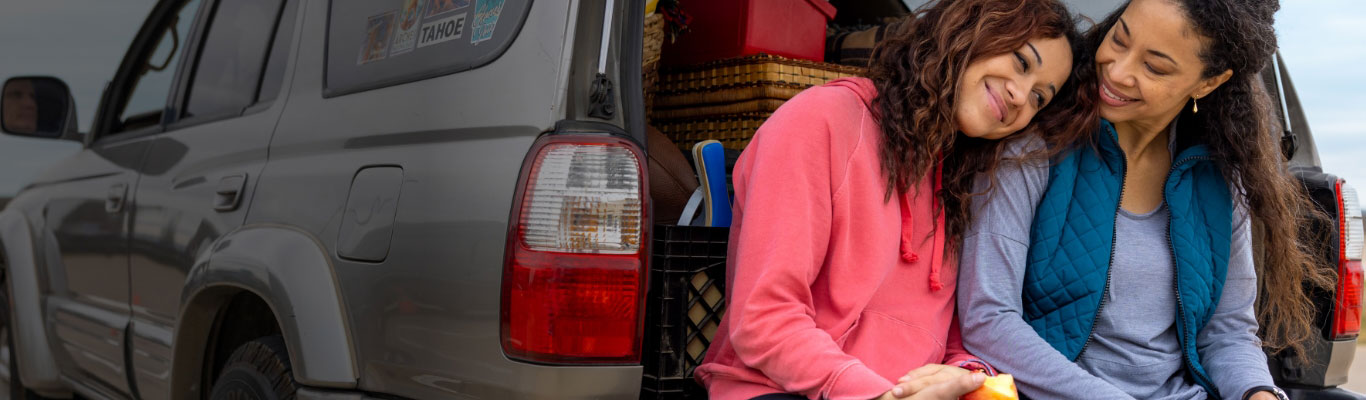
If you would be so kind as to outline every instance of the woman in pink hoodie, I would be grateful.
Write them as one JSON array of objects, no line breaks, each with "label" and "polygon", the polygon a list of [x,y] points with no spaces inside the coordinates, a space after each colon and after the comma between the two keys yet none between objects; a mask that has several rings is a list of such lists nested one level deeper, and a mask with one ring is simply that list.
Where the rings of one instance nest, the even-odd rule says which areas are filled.
[{"label": "woman in pink hoodie", "polygon": [[954,305],[957,242],[971,217],[968,208],[973,174],[994,170],[1005,137],[1026,129],[1057,149],[1077,139],[1065,134],[1088,131],[1076,125],[1095,120],[1093,102],[1075,97],[1094,95],[1064,87],[1071,73],[1072,45],[1081,43],[1070,12],[1056,0],[960,0],[940,2],[917,13],[879,46],[867,78],[842,79],[803,92],[782,106],[758,131],[734,168],[735,198],[727,281],[729,308],[697,376],[716,400],[767,398],[857,399],[890,398],[954,398],[979,386],[983,378],[966,369],[991,369],[963,350]]}]

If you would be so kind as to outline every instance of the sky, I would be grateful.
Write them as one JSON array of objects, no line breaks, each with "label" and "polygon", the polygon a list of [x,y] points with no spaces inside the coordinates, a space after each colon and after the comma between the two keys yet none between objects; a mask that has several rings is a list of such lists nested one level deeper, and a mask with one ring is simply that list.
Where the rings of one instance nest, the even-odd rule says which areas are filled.
[{"label": "sky", "polygon": [[[1360,32],[1366,25],[1366,0],[1284,0],[1276,21],[1282,53],[1310,123],[1325,171],[1338,175],[1366,191],[1366,124],[1360,120],[1366,115],[1366,81],[1358,73],[1366,63],[1366,35]],[[76,98],[80,130],[87,131],[104,86],[112,76],[134,34],[154,2],[149,0],[0,0],[0,54],[0,78],[34,74],[55,76],[67,82]],[[0,197],[11,196],[43,169],[79,150],[80,145],[73,142],[31,139],[0,135]]]},{"label": "sky", "polygon": [[[76,101],[80,132],[87,132],[104,87],[112,77],[137,30],[155,2],[147,0],[0,0],[0,55],[0,80],[15,76],[40,75],[57,77],[68,84]],[[44,169],[80,150],[81,145],[75,142],[45,139],[32,139],[0,134],[0,197],[12,196]]]},{"label": "sky", "polygon": [[1282,9],[1277,16],[1277,29],[1282,54],[1308,118],[1325,171],[1342,177],[1365,195],[1366,191],[1366,122],[1366,81],[1360,73],[1366,63],[1366,35],[1361,30],[1366,27],[1366,0],[1282,0]]}]

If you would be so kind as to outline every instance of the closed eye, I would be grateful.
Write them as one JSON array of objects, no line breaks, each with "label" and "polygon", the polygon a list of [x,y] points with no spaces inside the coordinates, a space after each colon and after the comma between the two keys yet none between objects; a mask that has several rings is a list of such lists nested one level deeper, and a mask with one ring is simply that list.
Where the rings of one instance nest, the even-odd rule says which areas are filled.
[{"label": "closed eye", "polygon": [[1168,73],[1164,71],[1160,71],[1152,66],[1151,64],[1145,62],[1144,65],[1146,69],[1147,69],[1154,74],[1160,76],[1164,76],[1168,74]]}]

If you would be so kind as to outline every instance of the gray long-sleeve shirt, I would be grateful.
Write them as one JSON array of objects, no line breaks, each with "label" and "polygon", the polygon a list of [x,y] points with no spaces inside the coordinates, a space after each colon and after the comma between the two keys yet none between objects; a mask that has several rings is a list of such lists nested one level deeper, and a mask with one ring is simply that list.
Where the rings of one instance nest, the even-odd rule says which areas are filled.
[{"label": "gray long-sleeve shirt", "polygon": [[[1026,162],[1003,162],[990,193],[974,198],[974,221],[964,238],[958,285],[959,314],[966,348],[1004,372],[1013,374],[1022,394],[1037,399],[1093,398],[1098,399],[1204,399],[1208,395],[1184,373],[1175,323],[1176,311],[1170,248],[1167,242],[1168,212],[1165,204],[1144,215],[1121,211],[1116,220],[1116,240],[1108,296],[1093,329],[1093,340],[1075,363],[1051,347],[1022,318],[1021,296],[1032,220],[1049,180],[1046,161]],[[1201,329],[1196,341],[1201,360],[1224,398],[1240,399],[1252,387],[1273,385],[1256,333],[1257,325],[1253,311],[1256,294],[1256,278],[1252,259],[1250,225],[1246,208],[1238,201],[1233,216],[1233,239],[1224,291],[1210,322]],[[1012,144],[1007,156],[1022,154],[1040,145],[1038,141],[1021,141]],[[977,176],[976,191],[988,188],[988,176]]]}]

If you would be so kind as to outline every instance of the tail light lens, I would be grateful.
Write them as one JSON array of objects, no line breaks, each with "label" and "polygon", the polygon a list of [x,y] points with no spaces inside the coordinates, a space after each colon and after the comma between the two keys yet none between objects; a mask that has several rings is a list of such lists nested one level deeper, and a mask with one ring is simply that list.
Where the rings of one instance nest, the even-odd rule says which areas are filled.
[{"label": "tail light lens", "polygon": [[560,363],[632,363],[639,362],[647,259],[647,208],[646,184],[640,147],[624,140],[602,136],[552,135],[537,141],[523,167],[508,234],[502,290],[502,347],[508,357],[537,362]]},{"label": "tail light lens", "polygon": [[1362,264],[1363,246],[1366,242],[1366,236],[1363,232],[1363,216],[1356,190],[1342,180],[1338,180],[1335,190],[1338,196],[1339,236],[1340,234],[1339,275],[1332,331],[1333,340],[1337,340],[1355,338],[1359,333],[1361,324],[1363,295],[1363,273]]}]

